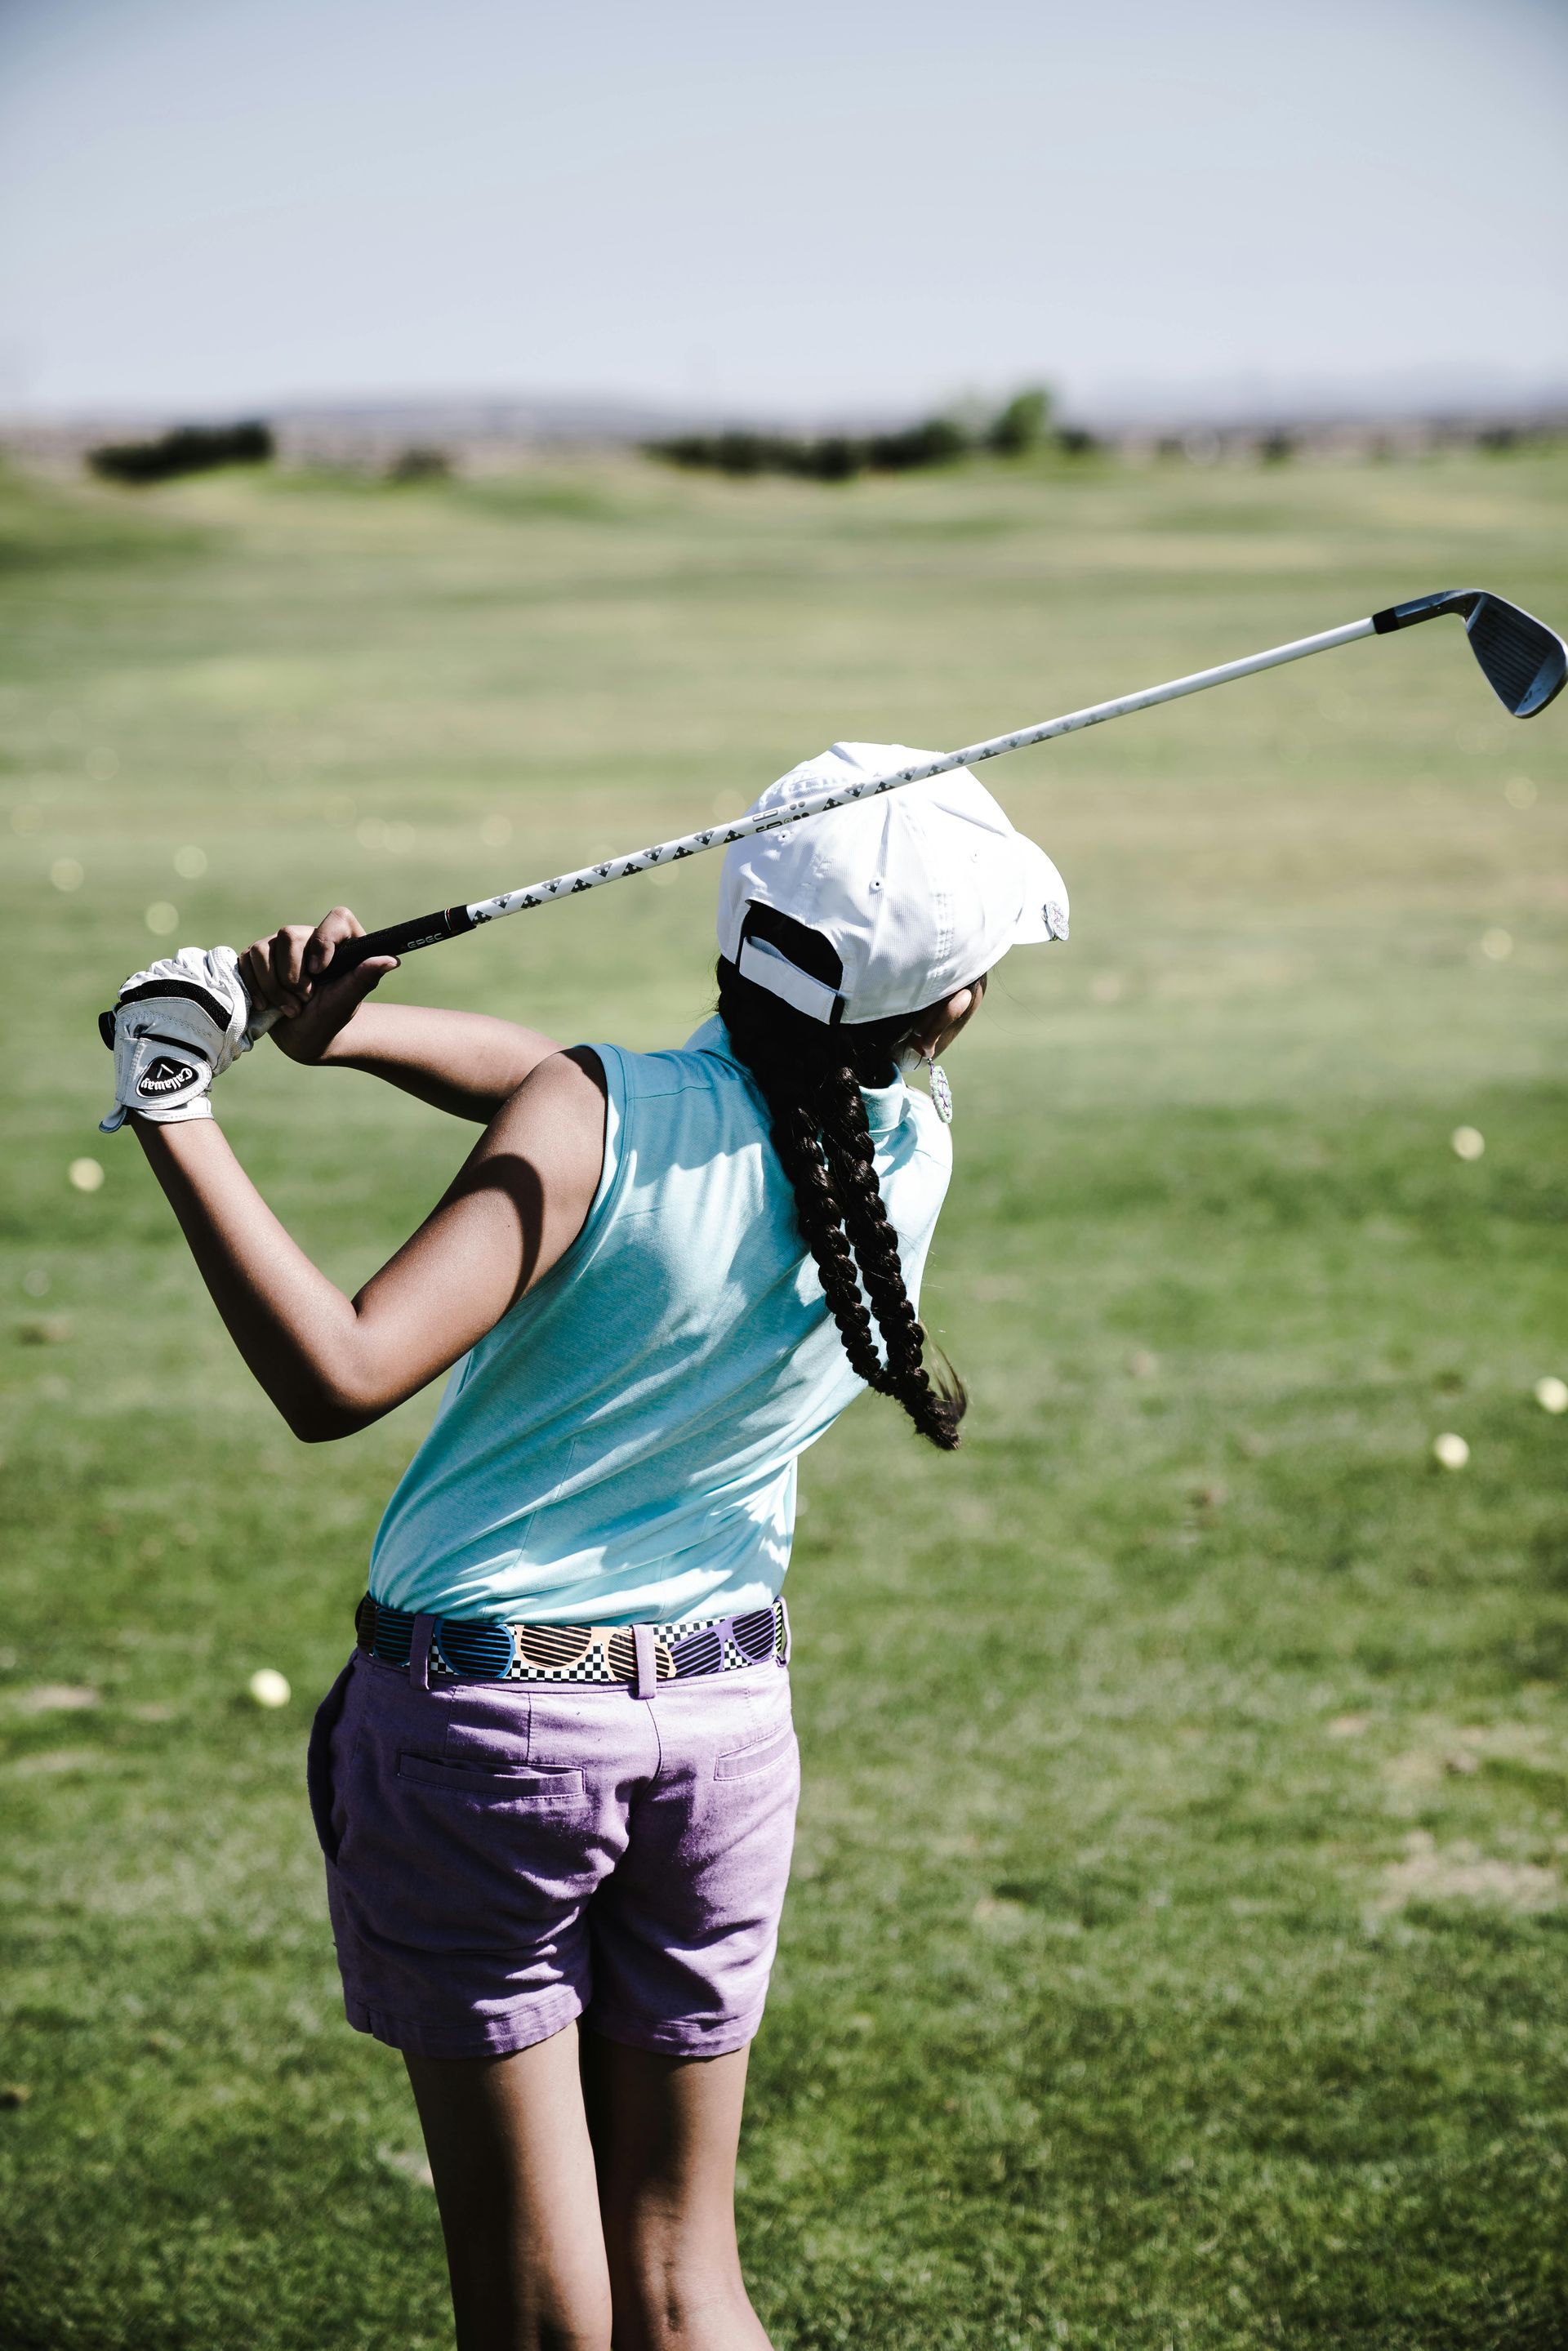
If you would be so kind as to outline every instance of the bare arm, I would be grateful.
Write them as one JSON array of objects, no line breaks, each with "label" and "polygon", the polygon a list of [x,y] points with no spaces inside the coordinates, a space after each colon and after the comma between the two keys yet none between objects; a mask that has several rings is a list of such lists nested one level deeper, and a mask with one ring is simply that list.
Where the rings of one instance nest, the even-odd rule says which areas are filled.
[{"label": "bare arm", "polygon": [[[497,1018],[424,1007],[363,1003],[316,1059],[323,1065],[356,1069],[382,1078],[438,1109],[485,1124],[547,1058],[561,1051],[559,1044],[538,1032]],[[273,1033],[288,1051],[284,1023]]]},{"label": "bare arm", "polygon": [[214,1121],[134,1125],[225,1324],[248,1366],[296,1435],[310,1442],[348,1435],[379,1418],[453,1364],[559,1261],[587,1219],[603,1165],[604,1079],[594,1055],[557,1054],[539,1063],[495,1118],[440,1203],[407,1244],[350,1300],[306,1257],[257,1193]]},{"label": "bare arm", "polygon": [[329,976],[334,949],[340,941],[363,935],[363,926],[350,910],[336,907],[318,926],[287,925],[252,946],[240,958],[241,972],[253,1004],[276,1010],[282,1016],[272,1033],[279,1048],[297,1062],[358,1069],[378,1076],[449,1113],[485,1124],[543,1061],[561,1050],[554,1040],[523,1025],[488,1016],[419,1007],[370,1004],[365,998],[397,964],[392,957],[371,958],[340,979]]}]

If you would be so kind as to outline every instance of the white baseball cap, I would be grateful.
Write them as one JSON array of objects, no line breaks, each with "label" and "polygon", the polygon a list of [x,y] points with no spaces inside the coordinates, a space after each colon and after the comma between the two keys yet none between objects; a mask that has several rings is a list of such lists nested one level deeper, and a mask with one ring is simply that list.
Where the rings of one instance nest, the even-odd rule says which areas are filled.
[{"label": "white baseball cap", "polygon": [[[810,1016],[827,1024],[873,1022],[924,1009],[981,977],[1014,946],[1068,939],[1069,904],[1065,883],[1046,852],[1014,829],[996,799],[968,769],[961,768],[732,843],[724,861],[717,920],[720,951],[746,977]],[[761,793],[751,812],[780,808],[826,786],[889,772],[934,756],[902,746],[845,742],[793,768]],[[827,940],[842,967],[837,987],[800,969],[772,940],[748,932],[747,914],[753,906],[770,907]]]}]

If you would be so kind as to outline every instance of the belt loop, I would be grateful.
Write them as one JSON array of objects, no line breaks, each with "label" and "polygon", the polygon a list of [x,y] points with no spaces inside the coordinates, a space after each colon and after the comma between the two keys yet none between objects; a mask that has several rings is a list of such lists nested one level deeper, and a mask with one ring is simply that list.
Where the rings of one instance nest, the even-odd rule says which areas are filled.
[{"label": "belt loop", "polygon": [[635,1665],[634,1696],[640,1699],[649,1699],[656,1693],[657,1677],[653,1630],[649,1625],[636,1624],[632,1628]]},{"label": "belt loop", "polygon": [[792,1640],[788,1607],[781,1593],[777,1601],[778,1619],[777,1635],[781,1635],[782,1644],[781,1651],[778,1653],[779,1663],[787,1668],[790,1661]]},{"label": "belt loop", "polygon": [[428,1692],[430,1687],[429,1665],[432,1642],[435,1627],[435,1618],[429,1613],[415,1615],[412,1630],[408,1673],[411,1687]]}]

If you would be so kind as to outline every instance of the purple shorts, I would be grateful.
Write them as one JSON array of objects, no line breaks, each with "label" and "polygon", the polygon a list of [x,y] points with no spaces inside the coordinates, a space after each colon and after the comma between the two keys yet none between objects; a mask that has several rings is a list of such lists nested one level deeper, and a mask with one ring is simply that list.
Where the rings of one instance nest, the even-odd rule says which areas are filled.
[{"label": "purple shorts", "polygon": [[507,2053],[547,2038],[577,2018],[616,2041],[671,2054],[720,2054],[746,2044],[761,2019],[789,1865],[800,1776],[787,1669],[776,1663],[662,1685],[646,1699],[623,1684],[435,1683],[433,1687],[357,1650],[316,1714],[308,1770],[312,1810],[326,1860],[331,1917],[350,2023],[405,2052],[438,2058]]}]

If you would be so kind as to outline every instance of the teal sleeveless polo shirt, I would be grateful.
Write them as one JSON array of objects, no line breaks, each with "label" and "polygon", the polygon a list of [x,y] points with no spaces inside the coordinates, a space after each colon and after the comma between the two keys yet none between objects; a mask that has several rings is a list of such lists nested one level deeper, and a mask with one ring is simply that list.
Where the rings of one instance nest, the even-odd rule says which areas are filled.
[{"label": "teal sleeveless polo shirt", "polygon": [[[407,1611],[544,1623],[670,1622],[744,1613],[771,1602],[783,1583],[793,1534],[797,1461],[860,1391],[796,1223],[791,1189],[771,1145],[764,1102],[716,1018],[678,1050],[641,1055],[595,1045],[608,1083],[604,1167],[585,1227],[555,1267],[453,1368],[434,1422],[392,1498],[373,1544],[369,1584],[378,1601]],[[864,1094],[880,1184],[914,1297],[950,1175],[950,1138],[925,1098],[897,1081]]]}]

